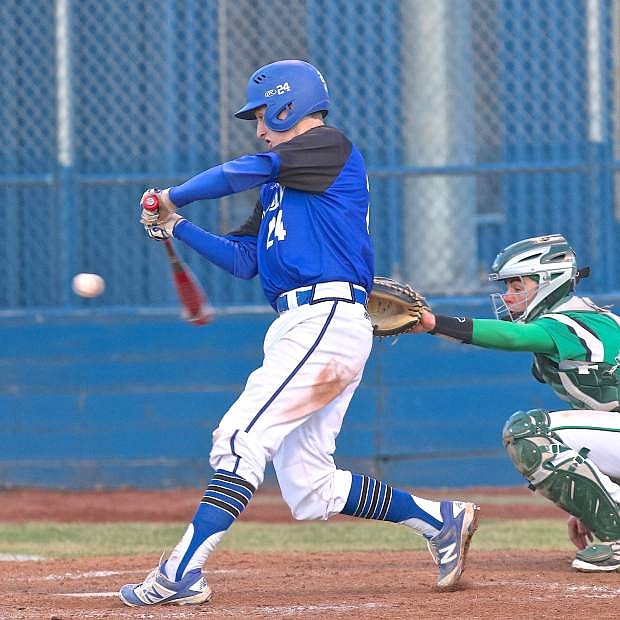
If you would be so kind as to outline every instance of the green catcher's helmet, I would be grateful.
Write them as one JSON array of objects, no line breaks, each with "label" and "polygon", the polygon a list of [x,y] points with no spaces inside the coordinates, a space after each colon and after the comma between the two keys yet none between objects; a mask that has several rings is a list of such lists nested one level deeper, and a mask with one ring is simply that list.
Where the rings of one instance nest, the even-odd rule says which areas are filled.
[{"label": "green catcher's helmet", "polygon": [[574,290],[577,280],[578,272],[575,252],[561,234],[555,234],[530,238],[511,244],[499,253],[493,263],[489,277],[490,281],[501,281],[528,276],[539,282],[534,297],[526,300],[525,310],[518,316],[513,316],[505,302],[503,294],[495,293],[491,295],[492,304],[497,318],[521,322],[527,322],[541,315]]}]

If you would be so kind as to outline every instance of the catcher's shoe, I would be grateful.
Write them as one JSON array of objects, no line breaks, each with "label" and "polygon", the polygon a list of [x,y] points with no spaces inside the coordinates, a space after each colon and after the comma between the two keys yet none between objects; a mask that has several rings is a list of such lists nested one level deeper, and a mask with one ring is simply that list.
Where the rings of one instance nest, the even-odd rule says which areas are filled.
[{"label": "catcher's shoe", "polygon": [[607,572],[620,571],[620,541],[609,543],[593,544],[577,552],[575,558],[572,563],[572,567],[581,572]]},{"label": "catcher's shoe", "polygon": [[437,587],[444,589],[455,586],[462,575],[468,549],[473,535],[476,530],[479,516],[479,508],[475,503],[452,501],[442,501],[440,507],[443,522],[443,526],[440,532],[426,543],[439,569]]},{"label": "catcher's shoe", "polygon": [[166,604],[184,605],[189,604],[197,604],[207,602],[211,599],[213,594],[199,568],[186,573],[180,581],[176,582],[169,580],[162,571],[162,567],[158,566],[149,573],[143,583],[124,585],[119,592],[120,600],[125,604],[132,607]]}]

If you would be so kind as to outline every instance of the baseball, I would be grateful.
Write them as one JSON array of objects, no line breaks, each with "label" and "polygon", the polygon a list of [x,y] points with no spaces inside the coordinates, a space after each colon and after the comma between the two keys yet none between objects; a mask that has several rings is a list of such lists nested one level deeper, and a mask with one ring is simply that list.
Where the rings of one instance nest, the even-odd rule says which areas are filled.
[{"label": "baseball", "polygon": [[74,276],[72,280],[72,289],[76,295],[87,298],[93,298],[99,296],[105,290],[105,281],[100,275],[92,273],[79,273]]}]

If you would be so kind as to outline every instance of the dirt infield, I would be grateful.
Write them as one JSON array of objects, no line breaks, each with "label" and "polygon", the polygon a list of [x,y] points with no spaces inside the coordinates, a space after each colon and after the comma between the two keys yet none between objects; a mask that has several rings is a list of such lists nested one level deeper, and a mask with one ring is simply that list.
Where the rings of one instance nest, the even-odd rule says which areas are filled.
[{"label": "dirt infield", "polygon": [[[102,558],[16,562],[2,562],[0,574],[0,619],[141,618],[375,618],[466,619],[481,618],[617,618],[620,601],[620,574],[586,575],[570,570],[570,552],[477,552],[474,544],[462,582],[455,592],[438,592],[434,589],[435,569],[427,552],[242,554],[224,551],[216,552],[210,560],[207,578],[216,595],[211,603],[195,607],[126,608],[116,599],[116,590],[124,583],[141,580],[152,566],[154,557]],[[186,521],[191,518],[200,490],[144,492],[129,491],[66,493],[52,491],[0,491],[0,521],[44,520],[71,521],[118,521],[133,520]],[[502,502],[501,489],[468,489],[466,493],[427,492],[427,496],[478,496],[484,518],[553,517],[563,520],[565,515],[548,504],[527,502],[528,491],[509,491],[525,501]],[[290,521],[288,512],[276,493],[259,492],[243,518],[247,520]]]}]

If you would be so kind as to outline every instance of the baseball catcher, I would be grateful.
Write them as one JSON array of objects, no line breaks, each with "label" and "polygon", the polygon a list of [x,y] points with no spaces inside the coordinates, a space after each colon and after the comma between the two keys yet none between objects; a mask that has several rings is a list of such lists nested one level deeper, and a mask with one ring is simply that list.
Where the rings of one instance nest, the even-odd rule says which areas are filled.
[{"label": "baseball catcher", "polygon": [[[570,404],[570,410],[550,411],[536,408],[518,411],[507,420],[503,429],[503,442],[516,468],[529,482],[531,488],[569,513],[568,536],[579,550],[572,564],[575,569],[586,572],[620,571],[620,451],[617,446],[620,429],[620,317],[605,308],[599,307],[588,298],[575,295],[574,290],[579,280],[589,274],[589,268],[578,269],[575,252],[562,235],[556,234],[522,240],[505,248],[495,259],[488,279],[505,284],[505,291],[491,295],[497,320],[442,316],[425,311],[416,331],[442,335],[483,347],[508,351],[527,351],[533,354],[532,373],[537,380],[550,386],[558,397]],[[597,537],[602,543],[590,544]]]},{"label": "baseball catcher", "polygon": [[374,335],[380,337],[396,335],[409,332],[420,323],[424,310],[430,311],[430,307],[423,295],[410,286],[387,277],[376,276],[373,280],[373,287],[368,302],[368,312],[371,318]]}]

